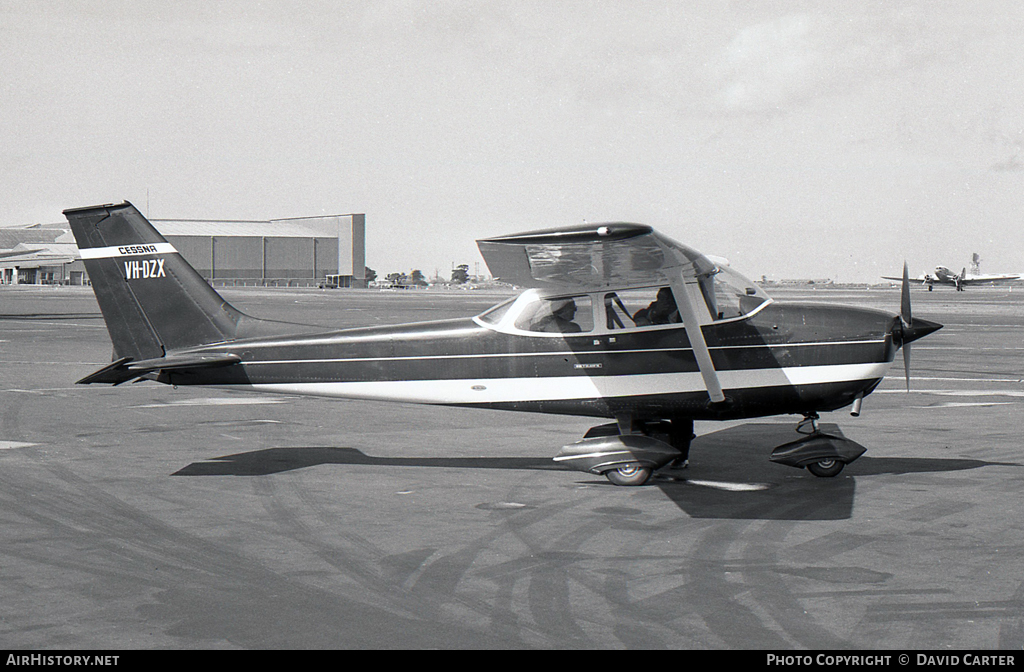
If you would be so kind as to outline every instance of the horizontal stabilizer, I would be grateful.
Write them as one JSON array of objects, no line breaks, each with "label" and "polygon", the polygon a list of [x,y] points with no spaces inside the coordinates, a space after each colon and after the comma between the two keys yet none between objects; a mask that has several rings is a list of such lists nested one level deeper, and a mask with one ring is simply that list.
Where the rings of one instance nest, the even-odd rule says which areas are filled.
[{"label": "horizontal stabilizer", "polygon": [[171,371],[200,368],[209,368],[232,365],[242,360],[239,356],[231,353],[197,353],[195,354],[172,355],[144,360],[134,361],[127,357],[119,359],[78,381],[78,384],[105,383],[116,385],[142,377],[154,371]]},{"label": "horizontal stabilizer", "polygon": [[135,375],[126,376],[127,368],[127,363],[131,361],[131,357],[123,357],[118,359],[80,380],[75,384],[108,383],[116,385],[131,379]]}]

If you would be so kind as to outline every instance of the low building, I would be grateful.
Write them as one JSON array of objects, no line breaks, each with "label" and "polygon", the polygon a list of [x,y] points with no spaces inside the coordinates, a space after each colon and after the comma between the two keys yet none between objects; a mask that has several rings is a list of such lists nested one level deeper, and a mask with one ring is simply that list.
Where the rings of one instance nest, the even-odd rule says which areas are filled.
[{"label": "low building", "polygon": [[84,265],[80,259],[74,237],[66,223],[62,225],[35,225],[0,228],[0,285],[27,284],[84,284],[86,280]]},{"label": "low building", "polygon": [[[365,287],[365,214],[349,214],[259,221],[159,219],[150,220],[160,232],[205,279],[216,285],[310,286],[323,285],[328,275],[332,286]],[[87,280],[70,227],[66,223],[0,228],[0,284],[83,284]]]}]

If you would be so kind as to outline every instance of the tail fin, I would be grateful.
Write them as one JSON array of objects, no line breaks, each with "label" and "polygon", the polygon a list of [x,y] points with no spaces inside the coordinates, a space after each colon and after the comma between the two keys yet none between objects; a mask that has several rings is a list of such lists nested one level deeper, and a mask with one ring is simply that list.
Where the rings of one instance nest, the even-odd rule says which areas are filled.
[{"label": "tail fin", "polygon": [[221,298],[132,204],[125,202],[119,205],[106,205],[64,210],[71,226],[114,347],[115,359],[145,360],[164,356],[168,351],[234,339],[243,320],[252,320]]}]

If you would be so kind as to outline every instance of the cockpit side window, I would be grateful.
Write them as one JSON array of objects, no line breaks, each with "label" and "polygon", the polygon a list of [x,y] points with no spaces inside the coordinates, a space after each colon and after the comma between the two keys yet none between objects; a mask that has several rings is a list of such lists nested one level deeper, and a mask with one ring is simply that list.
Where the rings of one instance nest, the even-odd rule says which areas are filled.
[{"label": "cockpit side window", "polygon": [[539,299],[535,302],[525,307],[515,322],[516,327],[523,330],[541,333],[561,333],[566,334],[590,332],[594,329],[593,310],[590,297],[585,295],[577,296]]},{"label": "cockpit side window", "polygon": [[625,290],[604,294],[606,329],[613,330],[677,323],[682,322],[671,289],[667,286]]}]

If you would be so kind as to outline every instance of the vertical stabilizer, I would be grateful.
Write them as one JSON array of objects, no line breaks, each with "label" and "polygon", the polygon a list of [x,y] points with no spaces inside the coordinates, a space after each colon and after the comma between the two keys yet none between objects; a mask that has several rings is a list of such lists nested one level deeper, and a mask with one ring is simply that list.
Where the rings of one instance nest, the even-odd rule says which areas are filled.
[{"label": "vertical stabilizer", "polygon": [[115,358],[149,359],[163,356],[167,351],[228,340],[236,337],[238,324],[245,316],[222,299],[131,203],[125,202],[119,205],[105,205],[65,210],[114,346]]}]

